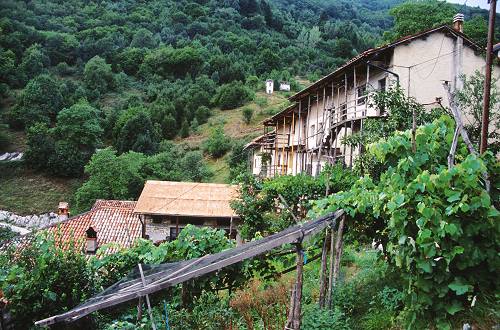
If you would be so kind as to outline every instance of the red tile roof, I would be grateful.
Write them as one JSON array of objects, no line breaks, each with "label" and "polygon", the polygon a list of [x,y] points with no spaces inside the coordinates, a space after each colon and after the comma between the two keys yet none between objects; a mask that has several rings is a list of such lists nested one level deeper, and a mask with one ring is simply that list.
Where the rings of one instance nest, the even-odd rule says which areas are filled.
[{"label": "red tile roof", "polygon": [[108,243],[116,243],[117,247],[108,248],[105,253],[113,253],[123,248],[131,247],[133,243],[136,239],[141,237],[142,231],[141,223],[139,217],[133,213],[136,203],[135,201],[97,200],[91,210],[82,214],[77,215],[46,229],[48,231],[54,233],[56,244],[61,244],[62,247],[68,247],[68,244],[77,244],[79,248],[84,249],[87,229],[91,226],[97,233],[97,240],[98,248]]}]

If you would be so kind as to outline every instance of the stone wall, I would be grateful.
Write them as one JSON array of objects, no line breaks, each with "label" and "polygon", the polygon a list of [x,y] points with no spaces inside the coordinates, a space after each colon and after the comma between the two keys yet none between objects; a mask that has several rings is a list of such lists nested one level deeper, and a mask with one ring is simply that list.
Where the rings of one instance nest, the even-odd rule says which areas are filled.
[{"label": "stone wall", "polygon": [[0,210],[0,222],[11,224],[16,226],[23,227],[30,229],[38,229],[46,227],[59,222],[67,218],[66,216],[59,216],[54,212],[43,214],[37,215],[33,215],[21,216],[11,212],[7,211]]}]

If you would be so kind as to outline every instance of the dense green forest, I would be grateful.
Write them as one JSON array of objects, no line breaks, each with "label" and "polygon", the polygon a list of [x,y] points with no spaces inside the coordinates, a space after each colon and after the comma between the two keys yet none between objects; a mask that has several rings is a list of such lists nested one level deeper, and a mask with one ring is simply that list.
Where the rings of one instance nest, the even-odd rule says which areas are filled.
[{"label": "dense green forest", "polygon": [[[404,0],[357,1],[335,0],[285,1],[281,0],[167,1],[8,1],[0,3],[0,93],[2,97],[0,127],[0,151],[9,149],[9,144],[21,144],[20,148],[25,151],[24,166],[37,172],[56,177],[98,176],[95,169],[121,168],[117,173],[131,173],[140,181],[150,178],[166,180],[206,180],[213,174],[203,159],[220,157],[232,149],[235,156],[241,151],[241,142],[231,143],[220,125],[214,125],[213,132],[203,144],[198,146],[171,146],[166,140],[181,141],[206,123],[215,109],[230,110],[251,102],[262,88],[265,79],[291,81],[293,90],[299,90],[301,78],[311,81],[330,71],[363,50],[434,25],[448,23],[459,8],[436,0],[402,4]],[[116,189],[124,193],[104,193],[89,180],[80,195],[78,209],[88,208],[94,198],[137,198],[136,184]],[[480,43],[486,28],[486,11],[467,7],[461,8],[468,17],[465,27]],[[172,172],[170,166],[181,166],[188,160],[182,159],[186,151],[196,170]],[[96,149],[113,148],[116,155],[110,158],[102,156],[91,159]],[[168,157],[181,151],[182,155],[170,164],[154,160]],[[246,110],[244,121],[251,122],[252,111]],[[231,158],[228,166],[242,168]],[[235,157],[243,162],[246,157]]]}]

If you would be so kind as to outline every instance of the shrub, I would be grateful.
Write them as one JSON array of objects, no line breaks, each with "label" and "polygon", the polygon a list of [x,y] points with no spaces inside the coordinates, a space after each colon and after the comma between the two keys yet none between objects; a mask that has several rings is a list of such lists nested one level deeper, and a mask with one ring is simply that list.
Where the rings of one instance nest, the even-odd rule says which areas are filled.
[{"label": "shrub", "polygon": [[34,321],[57,314],[75,306],[90,296],[94,291],[94,282],[93,275],[87,267],[86,257],[74,246],[81,246],[77,244],[69,244],[66,250],[56,247],[53,236],[38,234],[30,245],[23,248],[7,252],[6,259],[0,270],[0,277],[1,289],[9,303],[9,307],[16,328],[28,329],[32,327]]},{"label": "shrub", "polygon": [[305,305],[302,320],[301,329],[308,330],[347,330],[352,328],[349,324],[349,320],[340,310],[336,309],[332,311],[327,309],[320,309],[317,304]]},{"label": "shrub", "polygon": [[241,106],[253,98],[253,93],[240,81],[236,81],[231,83],[223,85],[217,89],[217,91],[212,101],[215,105],[220,107],[223,110],[233,109]]},{"label": "shrub", "polygon": [[9,146],[11,142],[11,138],[7,131],[7,125],[4,125],[0,123],[0,152],[6,150]]},{"label": "shrub", "polygon": [[226,152],[230,150],[231,144],[230,138],[225,135],[222,127],[220,126],[212,130],[210,137],[204,142],[203,147],[204,151],[214,158],[219,158],[223,156]]},{"label": "shrub", "polygon": [[243,120],[247,125],[250,124],[251,120],[252,120],[253,114],[254,113],[253,109],[249,107],[245,107],[244,109],[243,107],[242,114]]},{"label": "shrub", "polygon": [[[440,119],[419,128],[416,137],[416,154],[412,150],[410,132],[398,133],[371,146],[369,152],[388,167],[377,183],[367,176],[358,180],[349,191],[338,193],[316,204],[316,208],[329,212],[343,207],[352,218],[363,220],[350,222],[350,228],[370,231],[375,239],[384,243],[387,258],[392,265],[400,270],[408,288],[405,297],[407,321],[410,327],[420,327],[422,320],[433,319],[439,327],[447,328],[451,316],[463,310],[474,310],[471,301],[474,296],[481,297],[487,292],[496,292],[499,282],[495,280],[498,261],[496,252],[500,248],[499,229],[496,223],[500,214],[492,204],[492,197],[486,192],[482,178],[488,167],[493,180],[497,180],[500,168],[497,162],[490,160],[488,153],[483,160],[470,154],[464,144],[460,143],[457,149],[456,163],[451,169],[446,166],[448,153],[454,132],[454,121],[445,116]],[[498,192],[493,190],[492,195],[496,197]]]}]

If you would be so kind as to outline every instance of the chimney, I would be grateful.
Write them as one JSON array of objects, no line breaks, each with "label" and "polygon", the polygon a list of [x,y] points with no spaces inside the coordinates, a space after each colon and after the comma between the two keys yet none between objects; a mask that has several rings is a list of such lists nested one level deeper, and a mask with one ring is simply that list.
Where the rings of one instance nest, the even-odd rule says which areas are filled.
[{"label": "chimney", "polygon": [[458,13],[454,16],[453,21],[453,29],[459,32],[463,32],[464,14],[460,13]]},{"label": "chimney", "polygon": [[97,245],[97,232],[91,227],[89,227],[86,232],[86,253],[95,254],[97,250],[98,246]]},{"label": "chimney", "polygon": [[68,218],[69,216],[69,204],[66,202],[59,202],[58,209],[59,220],[64,220]]}]

